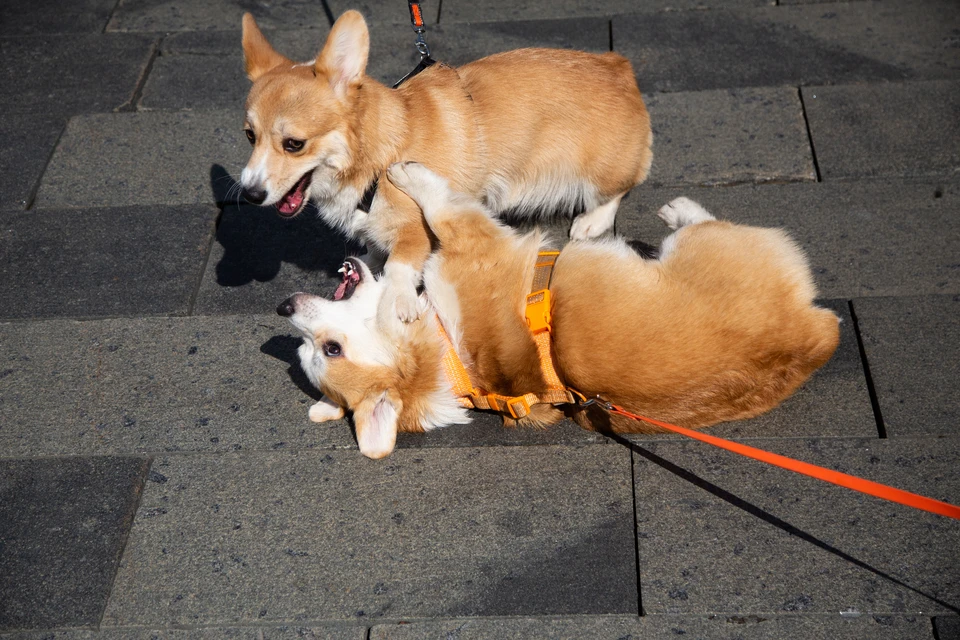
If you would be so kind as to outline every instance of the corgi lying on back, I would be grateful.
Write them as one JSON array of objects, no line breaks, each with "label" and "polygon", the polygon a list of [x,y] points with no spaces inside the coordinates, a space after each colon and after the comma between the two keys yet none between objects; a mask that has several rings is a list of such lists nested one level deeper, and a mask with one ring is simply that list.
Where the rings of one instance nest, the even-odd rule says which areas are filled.
[{"label": "corgi lying on back", "polygon": [[[678,198],[660,210],[660,216],[676,232],[663,240],[658,260],[640,258],[621,239],[568,243],[557,260],[551,284],[553,357],[561,382],[589,396],[598,395],[630,411],[693,428],[759,415],[785,399],[834,353],[839,340],[838,319],[831,311],[814,306],[815,289],[805,256],[782,230],[742,226],[718,220],[687,198]],[[546,389],[536,347],[523,316],[541,238],[537,232],[522,236],[493,220],[489,211],[469,197],[452,192],[445,180],[415,162],[390,167],[390,182],[416,200],[440,246],[425,265],[425,294],[435,311],[407,325],[378,322],[375,309],[386,288],[358,259],[347,259],[344,281],[331,301],[299,292],[277,307],[305,337],[299,355],[304,371],[326,396],[309,413],[314,421],[340,417],[344,408],[352,409],[361,453],[377,459],[393,450],[397,431],[422,431],[468,420],[440,364],[445,349],[436,324],[441,321],[470,374],[472,384],[494,394],[517,395]],[[568,405],[573,418],[585,428],[621,432],[656,430],[652,426],[610,414],[595,405],[584,410]],[[520,423],[548,425],[564,415],[553,405],[537,405]]]},{"label": "corgi lying on back", "polygon": [[[576,240],[600,235],[611,227],[621,196],[647,177],[652,157],[649,118],[629,62],[620,55],[544,49],[524,49],[494,55],[455,69],[437,63],[393,91],[364,74],[370,49],[367,26],[358,11],[346,11],[334,25],[319,56],[309,63],[296,64],[273,50],[248,13],[242,21],[246,73],[254,83],[247,99],[245,129],[254,149],[240,181],[246,199],[256,204],[274,205],[282,216],[296,216],[312,198],[326,222],[364,240],[376,263],[389,253],[383,276],[390,285],[383,309],[408,322],[417,316],[417,287],[432,240],[416,204],[382,176],[389,164],[401,160],[418,160],[444,176],[457,191],[471,194],[496,212],[514,211],[531,215],[583,210],[570,231]],[[362,202],[373,187],[376,191],[371,202]]]}]

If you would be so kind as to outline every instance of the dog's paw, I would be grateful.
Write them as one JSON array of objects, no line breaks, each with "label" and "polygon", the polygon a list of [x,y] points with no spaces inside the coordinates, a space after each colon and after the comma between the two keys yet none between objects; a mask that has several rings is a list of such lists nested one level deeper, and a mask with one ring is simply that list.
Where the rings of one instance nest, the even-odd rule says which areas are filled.
[{"label": "dog's paw", "polygon": [[344,410],[335,404],[324,398],[319,401],[310,407],[308,414],[310,420],[314,422],[320,423],[328,421],[341,419],[344,415]]},{"label": "dog's paw", "polygon": [[400,189],[405,191],[412,190],[420,190],[424,188],[429,188],[430,184],[440,178],[421,163],[410,161],[393,163],[387,170],[388,176],[391,182]]},{"label": "dog's paw", "polygon": [[405,289],[395,291],[394,302],[394,309],[397,318],[406,324],[415,321],[423,310],[420,300],[416,293],[415,289],[411,290],[404,288]]},{"label": "dog's paw", "polygon": [[716,219],[700,205],[694,201],[686,197],[678,197],[662,207],[658,213],[658,217],[662,219],[670,229],[675,230],[687,225],[694,224]]},{"label": "dog's paw", "polygon": [[610,227],[606,220],[598,220],[588,213],[579,216],[574,220],[570,230],[570,239],[576,241],[586,240],[598,237],[607,231]]}]

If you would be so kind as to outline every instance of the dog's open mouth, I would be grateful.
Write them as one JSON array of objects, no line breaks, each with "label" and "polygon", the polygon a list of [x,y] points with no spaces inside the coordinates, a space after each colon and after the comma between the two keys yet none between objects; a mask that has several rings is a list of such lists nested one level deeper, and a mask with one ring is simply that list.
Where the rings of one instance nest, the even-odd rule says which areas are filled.
[{"label": "dog's open mouth", "polygon": [[306,200],[306,191],[310,184],[312,174],[312,170],[303,175],[291,189],[276,203],[276,207],[279,214],[285,217],[291,217],[296,215],[304,207]]},{"label": "dog's open mouth", "polygon": [[336,301],[349,299],[353,294],[355,290],[362,280],[362,268],[355,262],[356,258],[348,258],[337,272],[344,274],[342,281],[334,293],[333,299]]}]

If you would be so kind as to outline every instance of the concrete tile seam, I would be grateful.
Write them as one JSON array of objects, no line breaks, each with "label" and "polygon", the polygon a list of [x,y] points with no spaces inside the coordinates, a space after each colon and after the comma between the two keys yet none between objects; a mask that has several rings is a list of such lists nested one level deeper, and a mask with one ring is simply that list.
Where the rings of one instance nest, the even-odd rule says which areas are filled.
[{"label": "concrete tile seam", "polygon": [[817,158],[816,151],[813,139],[812,132],[806,106],[804,102],[802,87],[798,86],[797,92],[804,120],[813,163],[816,175],[816,182],[822,182],[822,176]]},{"label": "concrete tile seam", "polygon": [[143,89],[152,70],[154,62],[159,55],[162,42],[164,38],[162,36],[154,41],[150,55],[137,81],[130,99],[126,104],[122,105],[115,110],[118,112],[135,112],[139,110],[139,103],[141,102]]},{"label": "concrete tile seam", "polygon": [[32,210],[38,192],[44,175],[59,145],[67,126],[68,119],[66,119],[57,136],[56,140],[52,146],[48,155],[29,193],[25,202],[24,210]]},{"label": "concrete tile seam", "polygon": [[871,371],[869,361],[864,344],[863,335],[860,327],[853,300],[847,300],[854,327],[854,331],[856,335],[863,371],[870,399],[871,405],[877,425],[879,439],[887,439],[887,433],[875,384]]},{"label": "concrete tile seam", "polygon": [[216,233],[221,221],[223,213],[222,208],[218,213],[213,222],[213,227],[196,279],[196,283],[192,291],[187,304],[186,316],[193,317],[197,299],[200,293],[207,267],[216,239]]}]

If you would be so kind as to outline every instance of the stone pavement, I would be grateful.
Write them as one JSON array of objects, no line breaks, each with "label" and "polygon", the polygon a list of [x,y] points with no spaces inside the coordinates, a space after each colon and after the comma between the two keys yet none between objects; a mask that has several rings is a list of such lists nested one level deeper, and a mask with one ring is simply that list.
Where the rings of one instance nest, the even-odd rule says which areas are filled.
[{"label": "stone pavement", "polygon": [[[395,455],[378,463],[359,456],[348,422],[312,425],[306,410],[316,397],[294,360],[299,340],[271,309],[292,291],[331,292],[341,258],[356,247],[308,214],[291,221],[239,202],[232,188],[249,151],[239,126],[248,83],[242,74],[239,27],[243,11],[252,10],[280,50],[300,60],[314,57],[334,16],[353,6],[366,13],[372,32],[371,76],[391,82],[413,67],[415,55],[403,0],[81,0],[7,0],[0,4],[0,422],[0,634],[29,639],[232,638],[702,638],[960,639],[960,522],[892,505],[671,436],[636,437],[631,449],[566,423],[546,432],[505,430],[491,414],[432,435],[401,437]],[[759,419],[717,426],[712,433],[960,504],[960,5],[954,0],[807,1],[803,0],[425,0],[429,42],[437,57],[455,64],[501,50],[534,45],[621,52],[634,64],[656,131],[651,179],[623,201],[617,232],[653,244],[667,232],[653,213],[670,198],[686,194],[730,220],[787,228],[809,253],[824,303],[843,317],[838,355],[781,407]]]}]

